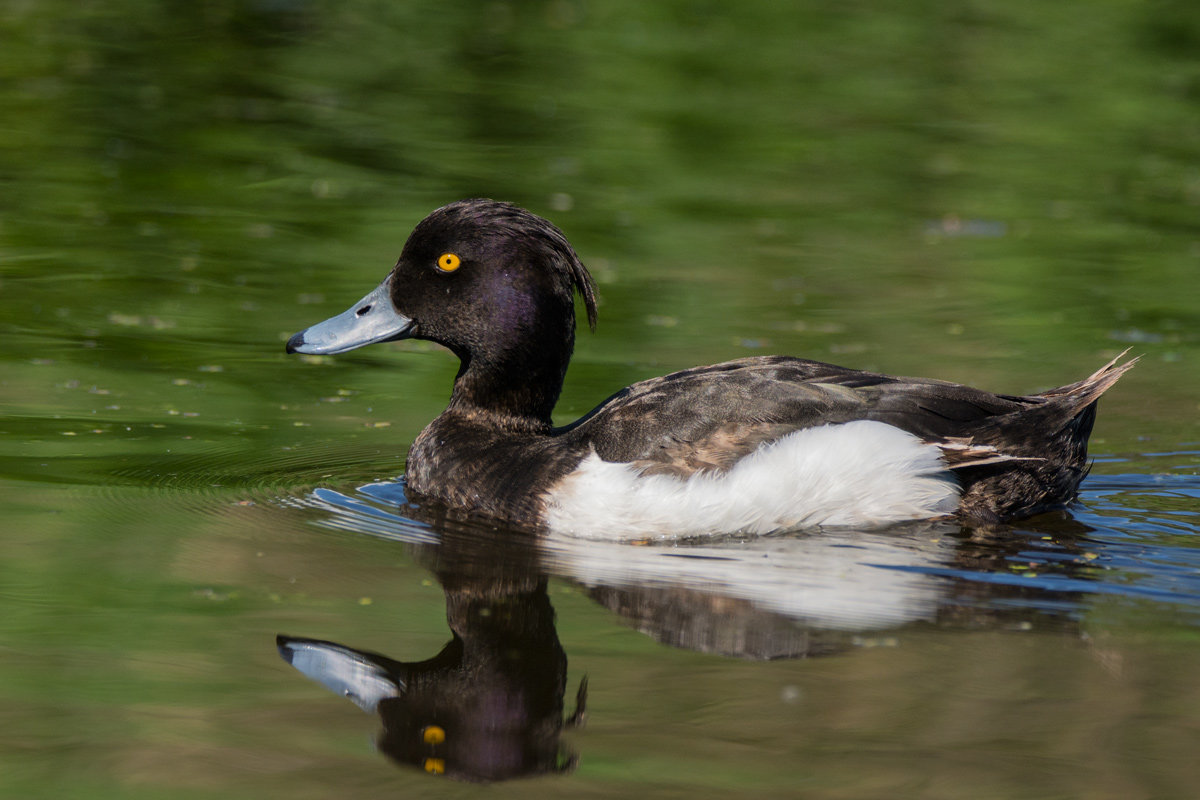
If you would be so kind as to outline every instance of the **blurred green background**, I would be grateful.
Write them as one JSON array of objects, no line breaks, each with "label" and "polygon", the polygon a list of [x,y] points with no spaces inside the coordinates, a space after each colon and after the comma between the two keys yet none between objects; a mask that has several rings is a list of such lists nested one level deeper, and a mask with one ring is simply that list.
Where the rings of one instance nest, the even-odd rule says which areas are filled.
[{"label": "blurred green background", "polygon": [[[274,656],[273,632],[346,637],[387,652],[399,626],[417,654],[445,640],[440,591],[393,546],[321,533],[277,498],[401,474],[408,443],[443,406],[457,363],[435,348],[409,341],[328,359],[285,357],[285,337],[357,300],[387,273],[411,227],[435,206],[482,195],[519,203],[560,225],[598,280],[602,300],[598,333],[581,335],[558,414],[566,423],[624,384],[677,368],[758,353],[783,353],[1024,393],[1079,379],[1128,346],[1144,360],[1100,405],[1096,474],[1197,463],[1200,372],[1200,5],[1191,2],[731,3],[682,1],[431,2],[244,0],[79,3],[0,0],[0,502],[4,503],[0,640],[0,785],[15,796],[98,797],[383,796],[408,785],[364,745],[369,727],[354,708],[311,706],[312,729],[283,708],[316,694]],[[1182,797],[1198,776],[1172,749],[1196,734],[1195,629],[1174,630],[1165,650],[1140,650],[1160,692],[1147,699],[1102,668],[1084,691],[1064,671],[1045,692],[1074,714],[1118,683],[1141,698],[1085,724],[1136,732],[1099,740],[1051,736],[1054,708],[1031,702],[1020,710],[1039,732],[978,757],[1014,720],[999,714],[977,739],[949,734],[978,710],[904,692],[947,654],[941,640],[910,652],[866,712],[806,717],[806,733],[753,727],[779,703],[755,681],[796,681],[794,663],[763,669],[664,650],[637,637],[562,585],[563,643],[628,690],[597,730],[580,776],[538,784],[546,794],[651,796],[720,785],[723,793],[790,796],[798,781],[824,796],[957,796],[964,780],[985,788],[977,797],[1028,797],[1029,753],[1046,753],[1030,778],[1047,796]],[[673,740],[636,715],[684,671],[698,694],[685,707],[724,695],[702,745],[659,763]],[[818,698],[837,683],[851,705],[895,666],[874,653],[852,675],[827,662],[803,674]],[[1057,657],[1059,642],[1023,644],[1016,656],[990,639],[955,656],[987,665],[1008,654],[1031,682]],[[921,778],[958,746],[952,780]],[[1097,753],[1112,759],[1094,776],[1065,776]],[[918,754],[895,745],[896,714],[904,717]],[[1139,609],[1116,613],[1120,631],[1144,627]],[[672,737],[695,729],[677,718],[663,699]]]}]

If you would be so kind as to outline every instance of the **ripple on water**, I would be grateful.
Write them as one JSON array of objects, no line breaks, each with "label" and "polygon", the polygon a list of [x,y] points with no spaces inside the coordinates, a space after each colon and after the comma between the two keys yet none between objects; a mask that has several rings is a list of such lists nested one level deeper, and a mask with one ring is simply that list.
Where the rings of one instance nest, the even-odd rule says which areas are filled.
[{"label": "ripple on water", "polygon": [[[390,451],[386,454],[377,446],[357,446],[318,440],[284,447],[274,442],[265,442],[253,431],[232,433],[227,429],[189,425],[176,428],[161,426],[121,426],[125,435],[103,436],[104,431],[64,438],[58,429],[68,427],[69,421],[42,421],[41,428],[26,430],[26,446],[13,455],[0,454],[0,474],[24,482],[65,487],[71,494],[101,500],[93,510],[111,518],[129,514],[128,501],[134,496],[150,496],[167,508],[210,514],[262,502],[323,485],[351,485],[373,479],[396,476],[402,471],[403,458]],[[49,453],[41,441],[65,442]]]},{"label": "ripple on water", "polygon": [[[545,570],[590,586],[665,584],[709,587],[784,614],[836,624],[927,618],[947,598],[976,607],[1083,609],[1090,595],[1173,605],[1192,615],[1200,613],[1200,477],[1196,475],[1197,450],[1135,456],[1131,461],[1155,470],[1089,476],[1067,522],[1039,518],[997,531],[835,531],[720,541],[679,542],[658,548],[609,543],[587,546],[566,536],[540,543]],[[442,533],[408,511],[402,485],[393,480],[402,470],[402,457],[377,447],[311,439],[286,448],[249,432],[191,424],[173,428],[128,426],[128,436],[58,437],[64,422],[56,420],[25,432],[31,440],[53,436],[67,442],[48,454],[43,447],[24,449],[41,455],[0,455],[4,474],[22,481],[70,486],[70,491],[108,501],[95,504],[95,512],[123,520],[139,512],[130,497],[146,497],[163,508],[212,515],[234,514],[240,506],[264,503],[312,509],[323,526],[416,544],[435,545]],[[472,533],[456,532],[457,536],[497,537],[494,526]],[[1121,468],[1120,458],[1101,459],[1104,469]],[[831,593],[848,587],[860,600]],[[816,600],[824,590],[830,599],[823,608]],[[1011,588],[965,590],[964,585]],[[947,594],[947,580],[961,587]]]},{"label": "ripple on water", "polygon": [[[1077,618],[1086,613],[1094,597],[1169,605],[1189,618],[1200,614],[1200,545],[1196,523],[1200,476],[1192,474],[1144,475],[1134,473],[1090,477],[1072,514],[1049,515],[1012,526],[983,530],[944,525],[906,526],[884,531],[825,531],[644,546],[556,537],[540,541],[541,563],[546,571],[591,587],[672,586],[715,592],[812,625],[861,630],[919,620],[979,618],[980,612]],[[316,523],[329,527],[411,543],[436,544],[441,531],[411,516],[401,484],[381,481],[347,493],[319,488],[285,502],[322,512]],[[480,537],[497,535],[494,528],[479,532]]]}]

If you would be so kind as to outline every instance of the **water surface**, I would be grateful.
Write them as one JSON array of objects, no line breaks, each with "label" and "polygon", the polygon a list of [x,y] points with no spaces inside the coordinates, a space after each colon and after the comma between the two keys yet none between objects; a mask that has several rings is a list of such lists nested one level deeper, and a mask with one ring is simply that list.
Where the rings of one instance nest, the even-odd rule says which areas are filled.
[{"label": "water surface", "polygon": [[[1200,778],[1200,545],[1200,305],[1199,16],[1189,3],[782,9],[775,4],[637,3],[266,3],[81,7],[52,3],[1,3],[0,248],[0,536],[0,795],[38,797],[464,796],[477,789],[391,757],[379,700],[369,716],[279,658],[280,633],[413,662],[434,658],[457,631],[479,645],[462,659],[510,733],[469,749],[494,765],[533,764],[532,775],[487,790],[520,796],[1191,797]],[[400,478],[408,443],[444,405],[457,364],[439,348],[406,341],[325,359],[285,357],[285,337],[357,300],[386,274],[411,226],[435,206],[479,194],[518,202],[560,224],[597,278],[602,299],[598,332],[581,334],[556,417],[565,424],[626,383],[680,368],[753,354],[784,353],[1023,394],[1081,378],[1128,346],[1143,359],[1102,401],[1092,449],[1096,464],[1072,510],[995,530],[929,525],[640,547],[529,539],[405,508]],[[529,623],[520,654],[487,649],[513,633],[496,619]],[[587,676],[584,725],[568,724]],[[377,694],[387,696],[386,672],[364,670]],[[539,680],[506,684],[518,662]],[[444,669],[428,685],[454,687],[457,673]]]}]

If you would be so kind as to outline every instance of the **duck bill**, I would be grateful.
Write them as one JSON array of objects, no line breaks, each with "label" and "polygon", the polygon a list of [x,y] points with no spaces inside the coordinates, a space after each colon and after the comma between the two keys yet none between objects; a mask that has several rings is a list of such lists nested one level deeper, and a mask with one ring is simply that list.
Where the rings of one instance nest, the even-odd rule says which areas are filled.
[{"label": "duck bill", "polygon": [[405,338],[414,325],[413,320],[397,312],[390,299],[390,276],[374,290],[344,312],[295,334],[287,341],[286,352],[319,355],[341,353],[374,343]]},{"label": "duck bill", "polygon": [[386,664],[383,658],[373,653],[355,650],[333,642],[281,635],[276,638],[277,648],[282,658],[307,677],[319,683],[336,694],[346,697],[368,713],[374,712],[381,700],[402,695],[406,687],[403,678]]}]

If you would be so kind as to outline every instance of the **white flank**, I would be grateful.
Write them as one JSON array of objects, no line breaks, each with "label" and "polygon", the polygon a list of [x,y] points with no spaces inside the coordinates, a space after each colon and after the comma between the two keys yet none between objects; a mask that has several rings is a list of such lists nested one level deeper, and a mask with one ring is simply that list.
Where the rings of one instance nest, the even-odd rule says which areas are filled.
[{"label": "white flank", "polygon": [[955,511],[961,489],[942,461],[939,448],[893,426],[872,420],[799,430],[761,448],[742,459],[726,472],[701,472],[684,479],[666,475],[643,475],[628,464],[606,462],[593,453],[548,492],[544,519],[553,532],[590,539],[675,538],[734,532],[760,534],[778,530],[830,526],[874,527],[906,520],[931,518]]}]

